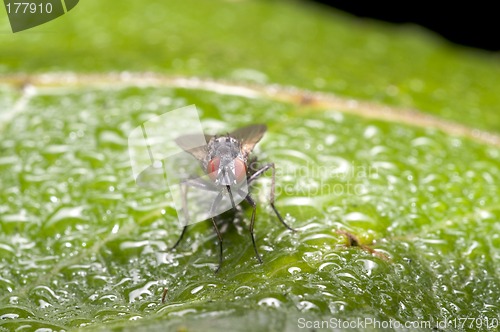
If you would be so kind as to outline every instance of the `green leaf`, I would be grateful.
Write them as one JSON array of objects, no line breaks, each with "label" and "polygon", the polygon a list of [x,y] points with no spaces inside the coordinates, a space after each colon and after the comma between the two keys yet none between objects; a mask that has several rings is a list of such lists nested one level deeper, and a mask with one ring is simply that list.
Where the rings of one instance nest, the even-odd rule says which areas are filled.
[{"label": "green leaf", "polygon": [[[61,18],[24,33],[2,35],[0,93],[0,327],[6,330],[70,330],[75,328],[130,330],[297,330],[332,327],[343,322],[361,322],[373,330],[385,328],[367,322],[399,324],[421,321],[445,330],[495,329],[498,319],[500,291],[500,189],[500,157],[498,76],[500,67],[492,56],[452,47],[414,28],[400,30],[373,22],[362,24],[354,19],[303,3],[269,2],[120,1],[120,5],[88,0]],[[223,215],[224,262],[219,274],[214,274],[218,259],[217,238],[208,222],[194,224],[176,250],[167,250],[181,234],[169,192],[137,188],[131,172],[126,140],[131,131],[149,118],[192,103],[198,106],[206,133],[223,133],[250,123],[267,123],[268,131],[254,153],[263,161],[277,164],[277,207],[297,232],[289,232],[279,223],[268,204],[270,177],[266,175],[251,191],[258,204],[255,235],[264,264],[257,263],[248,231],[251,208]],[[450,326],[443,326],[445,319],[453,319]],[[165,304],[160,300],[167,288]]]}]

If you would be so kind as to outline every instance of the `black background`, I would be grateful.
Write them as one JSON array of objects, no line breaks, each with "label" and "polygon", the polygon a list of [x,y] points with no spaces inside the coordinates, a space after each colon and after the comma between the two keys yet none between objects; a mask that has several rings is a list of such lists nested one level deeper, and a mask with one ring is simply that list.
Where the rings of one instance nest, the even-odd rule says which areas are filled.
[{"label": "black background", "polygon": [[495,1],[488,3],[470,1],[459,3],[455,2],[444,2],[436,1],[432,4],[421,2],[411,2],[403,1],[391,3],[385,3],[381,1],[331,0],[312,0],[326,6],[331,6],[356,16],[370,18],[399,24],[412,23],[422,26],[439,34],[446,39],[453,43],[490,51],[500,51],[500,10],[494,8]]}]

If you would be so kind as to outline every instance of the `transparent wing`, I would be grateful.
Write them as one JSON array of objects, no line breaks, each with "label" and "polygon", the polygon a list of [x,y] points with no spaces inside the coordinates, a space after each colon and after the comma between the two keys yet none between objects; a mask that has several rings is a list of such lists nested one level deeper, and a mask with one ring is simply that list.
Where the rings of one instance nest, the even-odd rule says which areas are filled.
[{"label": "transparent wing", "polygon": [[[189,153],[199,161],[203,161],[208,153],[207,144],[193,147],[194,143],[199,139],[199,135],[183,135],[183,136],[176,138],[175,141],[179,147],[180,147],[185,151]],[[206,144],[208,143],[213,136],[209,135],[204,135]]]},{"label": "transparent wing", "polygon": [[248,156],[258,142],[261,140],[267,129],[267,126],[262,124],[255,124],[238,129],[229,134],[229,136],[233,137],[241,142],[241,148],[245,156]]}]

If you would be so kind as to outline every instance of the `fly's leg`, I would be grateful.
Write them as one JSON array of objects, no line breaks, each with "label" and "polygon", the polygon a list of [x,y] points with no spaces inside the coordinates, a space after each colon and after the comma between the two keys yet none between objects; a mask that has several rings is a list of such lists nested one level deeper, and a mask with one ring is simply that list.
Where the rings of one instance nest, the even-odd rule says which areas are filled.
[{"label": "fly's leg", "polygon": [[172,250],[176,248],[179,244],[183,238],[185,233],[186,233],[188,227],[189,226],[185,225],[182,230],[180,235],[177,241],[176,242],[169,250]]},{"label": "fly's leg", "polygon": [[171,250],[175,249],[179,245],[183,238],[187,230],[190,218],[189,217],[187,205],[187,196],[188,188],[191,187],[208,191],[217,191],[217,188],[211,183],[200,178],[190,179],[184,181],[180,183],[180,185],[182,196],[182,205],[184,213],[185,223],[178,239],[174,245],[169,249]]},{"label": "fly's leg", "polygon": [[[218,189],[212,184],[200,178],[195,179],[191,179],[181,182],[182,201],[183,211],[184,211],[185,223],[180,236],[174,245],[171,249],[176,248],[183,238],[188,226],[189,216],[187,206],[187,191],[188,187],[193,187],[204,190],[211,191],[217,191]],[[212,217],[211,219],[219,240],[219,264],[215,272],[216,274],[220,269],[222,264],[223,258],[223,252],[222,237],[220,232],[217,226],[214,218]],[[222,192],[219,192],[212,204],[210,211],[210,215],[213,215],[216,207],[222,200]]]},{"label": "fly's leg", "polygon": [[249,229],[256,257],[262,265],[262,261],[261,257],[258,252],[255,240],[254,233],[254,228],[256,209],[256,204],[254,200],[252,199],[250,195],[247,195],[245,199],[252,207],[252,213],[250,225]]},{"label": "fly's leg", "polygon": [[236,209],[236,208],[233,197],[231,189],[229,185],[226,185],[226,188],[228,192],[232,206],[235,211]]},{"label": "fly's leg", "polygon": [[295,232],[296,230],[288,225],[284,220],[279,212],[276,208],[274,204],[275,198],[275,165],[274,163],[270,163],[265,165],[258,170],[247,179],[247,183],[249,184],[254,181],[258,178],[269,169],[272,169],[272,180],[270,196],[270,204],[276,215],[281,223],[288,229]]},{"label": "fly's leg", "polygon": [[[223,246],[222,242],[223,242],[221,234],[219,230],[215,221],[214,217],[211,217],[212,223],[218,237],[219,243],[219,264],[215,272],[216,273],[219,271],[222,265],[223,259]],[[210,211],[210,215],[212,215],[214,211],[216,206],[219,204],[222,199],[222,192],[219,192],[218,196],[217,196],[212,204]]]},{"label": "fly's leg", "polygon": [[188,187],[185,183],[181,183],[180,187],[182,195],[182,205],[184,213],[185,223],[185,224],[177,241],[176,242],[170,249],[171,250],[175,249],[179,244],[183,238],[187,230],[189,218],[189,216],[187,208],[187,195]]},{"label": "fly's leg", "polygon": [[218,273],[222,265],[223,259],[223,252],[222,237],[220,232],[217,226],[214,218],[212,217],[211,219],[215,230],[217,234],[219,241],[219,263],[217,268],[214,273]]}]

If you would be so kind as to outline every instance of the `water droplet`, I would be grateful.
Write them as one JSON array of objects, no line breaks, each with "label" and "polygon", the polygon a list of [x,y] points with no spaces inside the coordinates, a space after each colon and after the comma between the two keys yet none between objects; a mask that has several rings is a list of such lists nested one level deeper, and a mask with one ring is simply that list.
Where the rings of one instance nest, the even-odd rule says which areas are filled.
[{"label": "water droplet", "polygon": [[0,157],[0,166],[10,165],[14,165],[19,163],[19,158],[16,156],[8,156],[4,157]]},{"label": "water droplet", "polygon": [[128,249],[135,249],[145,247],[144,251],[149,252],[154,252],[156,251],[150,247],[156,247],[158,251],[163,251],[167,250],[167,246],[164,242],[160,241],[144,240],[142,241],[125,241],[120,243],[120,250],[124,251]]},{"label": "water droplet", "polygon": [[298,273],[302,271],[301,270],[299,267],[290,267],[289,269],[288,267],[288,272],[293,275]]},{"label": "water droplet", "polygon": [[251,287],[243,285],[243,286],[238,287],[234,292],[237,296],[238,295],[242,296],[247,295],[253,293],[254,289]]},{"label": "water droplet", "polygon": [[7,313],[5,314],[0,315],[0,320],[14,319],[18,319],[20,315],[11,313]]},{"label": "water droplet", "polygon": [[129,294],[129,302],[131,303],[141,299],[143,295],[147,295],[150,296],[154,294],[148,289],[153,286],[158,285],[159,281],[151,281],[149,282],[148,282],[143,286],[131,291]]},{"label": "water droplet", "polygon": [[364,138],[367,139],[371,139],[375,136],[379,134],[380,131],[379,130],[376,126],[368,126],[365,130],[363,134]]},{"label": "water droplet", "polygon": [[169,312],[169,316],[175,316],[182,317],[188,314],[195,313],[197,312],[196,309],[184,309],[186,310],[181,310],[177,311]]},{"label": "water droplet", "polygon": [[344,311],[348,303],[344,301],[333,301],[329,303],[329,308],[331,313],[334,314]]},{"label": "water droplet", "polygon": [[347,222],[354,223],[352,222],[359,223],[374,223],[374,221],[372,218],[365,214],[360,212],[353,212],[349,213],[344,217]]},{"label": "water droplet", "polygon": [[262,299],[258,302],[258,305],[263,306],[278,308],[279,308],[282,306],[282,302],[279,300],[275,298],[269,297]]},{"label": "water droplet", "polygon": [[204,287],[205,286],[202,285],[198,286],[191,290],[191,294],[195,294],[202,290]]},{"label": "water droplet", "polygon": [[336,142],[337,141],[337,137],[334,135],[330,134],[325,137],[325,144],[329,146],[330,146]]},{"label": "water droplet", "polygon": [[[5,257],[14,256],[15,254],[15,249],[12,247],[6,244],[2,243],[0,243],[0,257]],[[0,277],[0,281],[4,279]]]},{"label": "water droplet", "polygon": [[62,207],[53,214],[46,222],[43,226],[45,228],[49,228],[64,227],[68,225],[68,224],[72,224],[80,222],[87,222],[88,218],[83,215],[85,207],[81,206],[77,206],[75,207]]},{"label": "water droplet", "polygon": [[109,130],[101,130],[98,135],[97,139],[99,144],[101,145],[113,147],[122,147],[127,145],[127,140],[121,136],[122,135],[118,132]]},{"label": "water droplet", "polygon": [[332,262],[325,262],[319,266],[318,270],[321,271],[325,270],[327,267],[331,266],[334,270],[338,270],[341,269],[340,265]]},{"label": "water droplet", "polygon": [[319,310],[319,307],[315,304],[311,302],[307,301],[302,301],[298,303],[297,308],[302,311],[309,311],[315,309],[315,310]]},{"label": "water droplet", "polygon": [[354,275],[350,273],[346,272],[340,272],[342,273],[337,273],[336,276],[340,278],[344,278],[351,279],[357,281],[358,281],[358,278]]},{"label": "water droplet", "polygon": [[358,259],[357,262],[361,262],[363,264],[363,268],[367,275],[370,276],[372,275],[373,270],[375,270],[378,266],[379,265],[375,262],[371,260],[367,259]]},{"label": "water droplet", "polygon": [[50,307],[52,307],[52,304],[49,303],[41,299],[39,299],[39,307],[42,309]]},{"label": "water droplet", "polygon": [[46,147],[45,146],[44,150],[41,152],[45,154],[55,155],[62,154],[70,150],[70,147],[67,145],[58,145],[54,144]]},{"label": "water droplet", "polygon": [[417,138],[416,138],[411,141],[411,145],[415,147],[424,146],[429,146],[434,145],[436,144],[434,140],[428,137],[419,137]]}]

